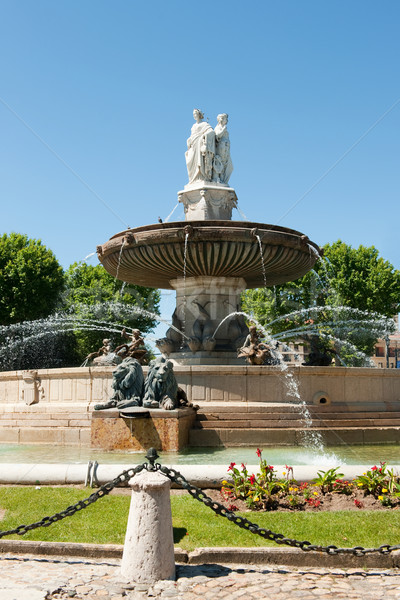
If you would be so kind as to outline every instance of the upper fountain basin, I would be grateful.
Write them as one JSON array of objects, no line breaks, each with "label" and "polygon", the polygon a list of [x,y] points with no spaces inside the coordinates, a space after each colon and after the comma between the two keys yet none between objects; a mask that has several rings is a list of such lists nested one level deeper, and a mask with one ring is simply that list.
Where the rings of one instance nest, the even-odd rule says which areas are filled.
[{"label": "upper fountain basin", "polygon": [[[129,283],[156,288],[173,289],[169,281],[184,277],[184,270],[187,277],[209,276],[214,277],[240,277],[244,279],[248,288],[271,286],[294,280],[304,275],[314,266],[320,252],[319,247],[298,231],[273,225],[235,221],[192,221],[155,224],[126,230],[115,235],[106,243],[96,248],[99,260],[111,275]],[[259,239],[261,244],[264,267],[262,263]],[[187,239],[186,248],[186,264],[185,268],[185,239]]]}]

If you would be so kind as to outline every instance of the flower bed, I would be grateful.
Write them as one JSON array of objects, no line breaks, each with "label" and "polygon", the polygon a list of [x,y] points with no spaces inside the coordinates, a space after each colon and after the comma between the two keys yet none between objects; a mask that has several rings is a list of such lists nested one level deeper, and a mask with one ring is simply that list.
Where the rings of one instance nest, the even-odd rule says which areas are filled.
[{"label": "flower bed", "polygon": [[287,464],[281,477],[277,471],[262,458],[262,450],[256,449],[260,462],[260,468],[258,474],[250,474],[243,462],[239,468],[233,461],[228,468],[232,481],[223,481],[219,499],[232,511],[255,510],[269,511],[274,510],[300,510],[305,511],[326,510],[397,509],[400,505],[400,478],[382,462],[350,481],[343,479],[343,474],[339,472],[340,467],[332,468],[326,471],[318,471],[316,479],[309,483],[296,481],[293,476],[293,468]]}]

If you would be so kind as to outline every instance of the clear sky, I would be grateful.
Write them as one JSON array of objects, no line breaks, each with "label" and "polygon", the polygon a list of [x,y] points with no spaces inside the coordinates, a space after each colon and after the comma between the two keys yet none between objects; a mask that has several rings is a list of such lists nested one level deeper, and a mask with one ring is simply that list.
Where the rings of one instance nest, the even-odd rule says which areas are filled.
[{"label": "clear sky", "polygon": [[[374,245],[396,268],[400,268],[399,231],[400,96],[400,2],[390,0],[379,3],[369,0],[305,0],[213,2],[105,0],[0,0],[0,171],[1,233],[20,232],[42,240],[55,254],[64,267],[83,259],[117,231],[165,219],[177,203],[177,192],[188,182],[184,154],[192,122],[192,108],[201,107],[214,127],[219,112],[228,112],[234,170],[230,183],[236,190],[241,210],[249,220],[286,226],[302,231],[320,245],[340,239],[352,245]],[[179,206],[171,220],[183,220],[183,211]],[[242,219],[236,210],[233,219]]]}]

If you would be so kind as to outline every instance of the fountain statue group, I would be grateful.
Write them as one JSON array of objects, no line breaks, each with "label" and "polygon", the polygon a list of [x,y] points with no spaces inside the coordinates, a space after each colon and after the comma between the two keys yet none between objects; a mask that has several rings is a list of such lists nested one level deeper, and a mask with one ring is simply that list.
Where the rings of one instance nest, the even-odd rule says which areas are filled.
[{"label": "fountain statue group", "polygon": [[187,141],[186,162],[189,179],[189,185],[199,181],[204,182],[212,182],[227,185],[233,169],[230,153],[230,147],[229,134],[227,129],[228,115],[224,113],[217,115],[217,125],[214,130],[209,123],[204,121],[204,115],[201,110],[196,108],[193,112],[195,123],[192,127],[190,136]]}]

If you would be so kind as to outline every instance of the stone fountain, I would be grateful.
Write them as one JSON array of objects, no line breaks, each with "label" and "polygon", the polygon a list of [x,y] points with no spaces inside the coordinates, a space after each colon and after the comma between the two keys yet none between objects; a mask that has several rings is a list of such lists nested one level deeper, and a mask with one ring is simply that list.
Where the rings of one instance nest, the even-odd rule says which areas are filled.
[{"label": "stone fountain", "polygon": [[193,116],[195,121],[187,142],[186,161],[189,180],[184,189],[178,192],[178,199],[184,206],[185,222],[159,223],[122,231],[97,248],[98,258],[109,273],[128,283],[157,288],[176,290],[176,308],[172,317],[172,326],[163,339],[158,341],[158,348],[177,364],[220,365],[243,364],[243,359],[237,359],[237,351],[249,333],[243,316],[235,314],[240,308],[240,295],[245,289],[272,286],[297,279],[309,271],[320,255],[320,249],[303,234],[295,230],[263,223],[232,221],[232,210],[237,204],[236,192],[228,183],[233,169],[227,125],[228,114],[218,115],[215,130],[205,120],[200,110],[194,109]]},{"label": "stone fountain", "polygon": [[[220,115],[214,130],[196,108],[186,156],[188,183],[177,195],[187,214],[184,222],[154,224],[120,232],[98,248],[99,259],[110,273],[125,281],[147,286],[177,290],[177,298],[171,326],[164,339],[159,341],[159,348],[173,360],[176,379],[190,401],[201,406],[194,425],[193,409],[155,410],[152,418],[124,418],[118,410],[104,418],[93,406],[110,400],[113,366],[105,365],[101,356],[108,351],[108,339],[96,354],[101,360],[88,367],[4,372],[0,378],[0,443],[70,445],[139,450],[151,446],[177,451],[188,443],[193,446],[302,445],[305,422],[283,380],[281,372],[273,366],[246,364],[244,357],[237,358],[237,350],[249,332],[241,314],[237,316],[242,289],[269,286],[296,279],[313,267],[320,253],[319,248],[300,232],[278,226],[230,220],[238,198],[229,183],[232,167],[226,114]],[[400,442],[400,369],[391,369],[298,366],[287,369],[297,380],[301,389],[301,402],[307,405],[311,419],[311,430],[320,433],[327,445]]]}]

